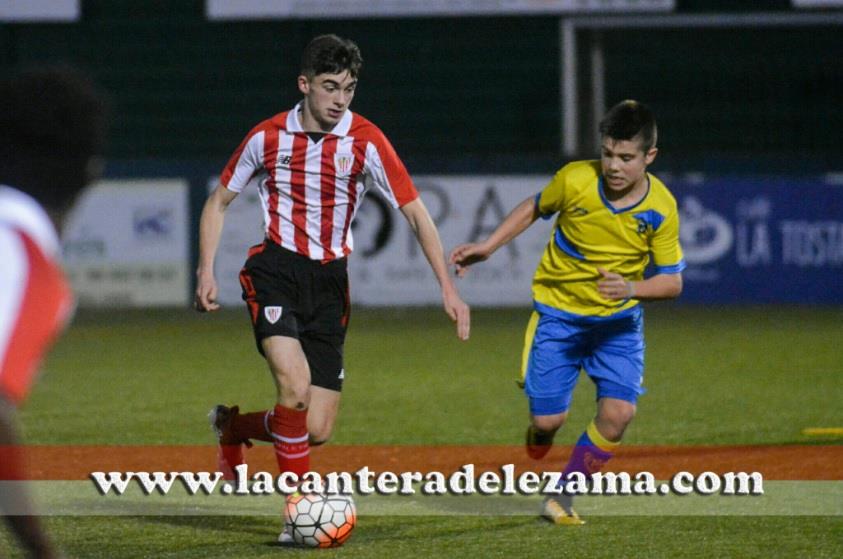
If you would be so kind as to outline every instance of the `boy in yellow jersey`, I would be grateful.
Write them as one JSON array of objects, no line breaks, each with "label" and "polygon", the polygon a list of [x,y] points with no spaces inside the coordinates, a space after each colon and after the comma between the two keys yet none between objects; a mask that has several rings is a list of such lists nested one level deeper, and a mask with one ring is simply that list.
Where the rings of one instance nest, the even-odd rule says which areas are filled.
[{"label": "boy in yellow jersey", "polygon": [[[529,399],[531,422],[527,432],[527,453],[537,459],[547,454],[556,431],[564,424],[580,369],[584,369],[597,387],[597,414],[578,441],[563,474],[563,480],[574,472],[588,476],[599,471],[612,456],[635,412],[644,371],[644,352],[642,300],[677,298],[682,289],[681,272],[685,266],[679,242],[679,222],[676,201],[663,183],[645,170],[656,157],[657,130],[654,116],[646,106],[635,101],[625,101],[612,108],[599,125],[602,141],[601,160],[572,162],[562,168],[539,194],[520,203],[485,241],[457,246],[449,257],[462,277],[470,265],[483,261],[530,226],[536,219],[556,217],[555,227],[533,279],[534,310],[526,331],[522,368],[525,391]],[[571,507],[572,495],[562,494],[544,501],[542,515],[557,524],[579,525],[583,523]],[[644,280],[644,270],[652,259],[656,273]]]}]

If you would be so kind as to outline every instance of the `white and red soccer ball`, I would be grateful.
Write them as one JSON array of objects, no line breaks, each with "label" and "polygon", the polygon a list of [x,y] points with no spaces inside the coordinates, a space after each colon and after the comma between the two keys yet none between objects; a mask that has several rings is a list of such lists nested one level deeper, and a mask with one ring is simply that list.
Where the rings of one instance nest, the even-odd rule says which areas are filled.
[{"label": "white and red soccer ball", "polygon": [[298,494],[287,498],[284,517],[286,530],[290,533],[297,544],[312,547],[327,548],[340,546],[349,538],[356,523],[356,508],[350,496],[341,495]]}]

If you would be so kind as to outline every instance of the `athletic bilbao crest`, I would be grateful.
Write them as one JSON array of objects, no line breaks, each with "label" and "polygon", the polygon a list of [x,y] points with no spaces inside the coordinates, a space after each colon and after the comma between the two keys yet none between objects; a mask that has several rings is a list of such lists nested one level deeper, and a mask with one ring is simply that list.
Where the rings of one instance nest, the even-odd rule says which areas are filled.
[{"label": "athletic bilbao crest", "polygon": [[336,176],[347,176],[350,174],[354,161],[354,155],[350,154],[335,154],[334,158],[335,170]]},{"label": "athletic bilbao crest", "polygon": [[264,314],[266,319],[270,324],[274,324],[281,318],[282,314],[282,306],[269,306],[264,308]]}]

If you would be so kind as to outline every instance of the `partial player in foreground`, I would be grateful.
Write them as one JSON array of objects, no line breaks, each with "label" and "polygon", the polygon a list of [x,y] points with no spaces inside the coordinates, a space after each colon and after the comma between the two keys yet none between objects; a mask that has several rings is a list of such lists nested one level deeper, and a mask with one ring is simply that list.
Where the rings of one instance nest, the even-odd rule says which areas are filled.
[{"label": "partial player in foreground", "polygon": [[102,146],[104,123],[104,106],[101,96],[85,78],[68,69],[45,69],[29,71],[0,82],[0,240],[0,418],[0,507],[13,532],[32,557],[49,558],[58,556],[41,527],[26,489],[23,450],[16,429],[16,409],[28,395],[44,355],[69,318],[73,307],[72,291],[60,265],[61,251],[57,231],[62,216],[78,193],[97,173],[97,156]]},{"label": "partial player in foreground", "polygon": [[[406,217],[440,285],[445,313],[455,322],[459,338],[469,338],[469,309],[459,296],[449,275],[438,232],[408,173],[387,138],[374,124],[349,110],[362,64],[361,52],[353,42],[330,34],[314,38],[304,51],[298,85],[304,99],[294,107],[260,123],[248,133],[223,170],[220,183],[205,204],[201,218],[195,307],[200,311],[218,310],[214,262],[222,232],[225,209],[255,176],[264,211],[264,240],[251,248],[239,277],[259,352],[265,357],[276,386],[276,404],[272,410],[241,414],[237,407],[216,406],[210,416],[220,442],[219,469],[230,479],[234,467],[244,462],[243,447],[255,439],[274,443],[280,471],[301,475],[309,470],[309,447],[327,442],[334,425],[344,378],[343,350],[350,309],[347,258],[353,248],[351,222],[367,189],[373,185]],[[279,540],[288,541],[290,535],[283,531]]]},{"label": "partial player in foreground", "polygon": [[[547,454],[557,430],[565,423],[580,369],[584,369],[596,386],[597,414],[578,440],[563,475],[579,472],[587,476],[600,470],[612,456],[636,411],[638,396],[643,393],[644,353],[643,314],[640,301],[675,298],[681,293],[684,261],[679,242],[679,222],[676,201],[663,183],[646,170],[656,157],[657,128],[654,116],[646,106],[635,101],[625,101],[612,108],[599,125],[602,141],[601,160],[572,162],[562,168],[539,194],[520,203],[485,241],[457,246],[449,257],[461,277],[471,265],[488,259],[495,251],[528,228],[536,219],[556,216],[555,227],[533,278],[534,311],[527,326],[522,362],[522,376],[532,418],[526,434],[527,453],[536,460]],[[583,523],[572,507],[572,497],[565,494],[544,501],[542,515],[557,524],[579,525]],[[656,273],[644,280],[644,272],[652,257]]]}]

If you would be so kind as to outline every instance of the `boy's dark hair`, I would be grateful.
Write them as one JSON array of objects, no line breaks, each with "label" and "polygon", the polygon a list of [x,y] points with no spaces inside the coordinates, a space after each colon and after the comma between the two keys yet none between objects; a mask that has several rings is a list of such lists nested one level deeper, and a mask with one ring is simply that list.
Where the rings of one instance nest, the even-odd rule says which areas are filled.
[{"label": "boy's dark hair", "polygon": [[309,79],[319,74],[327,73],[332,74],[338,74],[347,70],[353,78],[357,78],[363,63],[362,55],[358,46],[352,41],[333,34],[316,36],[307,46],[303,52],[301,66],[301,73]]},{"label": "boy's dark hair", "polygon": [[88,78],[77,70],[67,67],[48,67],[23,71],[17,75],[0,80],[0,181],[28,192],[47,208],[59,210],[66,206],[91,179],[91,163],[94,156],[101,155],[105,132],[107,107],[103,96]]},{"label": "boy's dark hair", "polygon": [[645,104],[632,100],[625,100],[612,107],[600,122],[599,131],[602,137],[607,137],[617,140],[631,140],[635,138],[640,138],[643,152],[648,152],[657,142],[657,128],[655,118],[652,112]]}]

